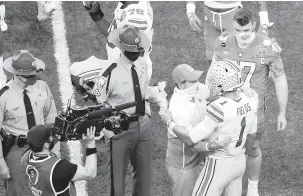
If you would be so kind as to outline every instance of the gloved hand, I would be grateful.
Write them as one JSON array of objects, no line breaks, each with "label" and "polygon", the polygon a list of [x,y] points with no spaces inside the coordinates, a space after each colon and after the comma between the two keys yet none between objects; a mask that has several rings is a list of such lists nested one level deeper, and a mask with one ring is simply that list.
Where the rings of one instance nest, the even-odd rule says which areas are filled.
[{"label": "gloved hand", "polygon": [[150,88],[150,94],[149,98],[151,103],[157,104],[160,108],[159,114],[161,115],[168,107],[168,103],[166,98],[167,96],[167,92],[166,94],[165,90],[164,90],[167,84],[166,80],[155,84],[155,86],[151,87]]},{"label": "gloved hand", "polygon": [[100,4],[98,2],[92,1],[87,2],[83,1],[83,4],[85,8],[89,13],[91,17],[94,22],[100,21],[104,16],[104,14],[101,9]]},{"label": "gloved hand", "polygon": [[193,13],[189,13],[188,16],[189,22],[191,27],[195,32],[200,33],[202,32],[202,23],[201,21],[196,14],[192,12]]}]

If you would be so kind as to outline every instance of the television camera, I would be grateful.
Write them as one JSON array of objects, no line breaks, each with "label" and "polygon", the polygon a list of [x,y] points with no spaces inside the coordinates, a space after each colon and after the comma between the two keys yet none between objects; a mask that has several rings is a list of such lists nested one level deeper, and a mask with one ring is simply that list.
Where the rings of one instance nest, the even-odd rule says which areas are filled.
[{"label": "television camera", "polygon": [[126,113],[121,110],[130,108],[136,106],[138,102],[131,102],[115,106],[111,106],[107,107],[104,104],[91,106],[81,107],[71,107],[71,100],[69,100],[67,108],[65,112],[60,112],[56,118],[53,126],[52,127],[52,136],[61,141],[74,140],[78,140],[82,138],[82,134],[86,134],[86,130],[91,126],[95,126],[96,128],[95,135],[96,137],[100,136],[100,133],[103,128],[112,131],[117,135],[123,131],[127,131],[129,127],[129,120],[131,117]]}]

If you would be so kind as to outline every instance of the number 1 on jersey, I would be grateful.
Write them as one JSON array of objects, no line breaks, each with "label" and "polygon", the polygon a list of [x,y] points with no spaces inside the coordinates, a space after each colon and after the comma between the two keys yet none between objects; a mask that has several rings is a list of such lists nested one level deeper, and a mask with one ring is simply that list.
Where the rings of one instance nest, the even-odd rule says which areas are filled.
[{"label": "number 1 on jersey", "polygon": [[244,118],[241,120],[241,129],[239,137],[238,142],[237,142],[235,147],[237,147],[241,146],[243,137],[243,134],[246,127],[246,117],[242,117]]}]

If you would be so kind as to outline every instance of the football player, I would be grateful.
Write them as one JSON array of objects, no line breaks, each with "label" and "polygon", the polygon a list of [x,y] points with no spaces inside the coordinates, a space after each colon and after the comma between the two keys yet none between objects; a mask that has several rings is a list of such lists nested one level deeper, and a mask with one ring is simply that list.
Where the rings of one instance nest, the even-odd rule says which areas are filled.
[{"label": "football player", "polygon": [[[265,104],[265,97],[268,85],[268,79],[270,74],[272,76],[275,86],[280,111],[277,118],[277,130],[281,131],[285,129],[287,124],[286,117],[286,109],[288,98],[288,86],[283,64],[281,57],[280,58],[281,49],[276,40],[268,38],[266,35],[255,32],[256,22],[253,13],[249,10],[241,7],[234,16],[233,29],[233,33],[221,34],[215,42],[214,54],[212,64],[223,59],[229,59],[235,61],[243,68],[244,82],[243,88],[251,88],[256,91],[259,97],[258,118],[258,129],[254,146],[252,151],[248,154],[247,162],[248,188],[247,196],[258,196],[258,182],[261,168],[262,158],[262,153],[260,147],[260,141],[265,130],[265,113],[266,109]],[[209,76],[207,75],[205,84],[209,83]]]},{"label": "football player", "polygon": [[[258,106],[258,97],[255,92],[255,96],[249,97],[238,89],[243,83],[242,81],[241,70],[238,64],[224,59],[213,64],[209,71],[209,81],[208,86],[212,95],[219,95],[219,98],[208,105],[204,120],[189,131],[173,122],[170,115],[166,113],[162,118],[180,139],[188,145],[193,146],[202,140],[207,141],[204,148],[208,151],[204,167],[197,180],[193,191],[192,196],[220,196],[221,194],[233,196],[241,196],[242,188],[242,178],[244,174],[246,165],[245,147],[248,153],[252,150],[257,128],[257,118],[256,114]],[[223,141],[228,138],[232,138],[230,143],[224,148],[209,152],[209,144],[216,140]]]},{"label": "football player", "polygon": [[[214,48],[213,47],[214,42],[220,34],[226,31],[232,32],[233,17],[239,8],[243,7],[240,1],[204,1],[204,37],[206,52],[206,57],[210,64],[212,59],[213,53]],[[187,14],[191,28],[198,33],[202,33],[202,28],[201,30],[202,23],[196,14],[195,11],[196,6],[194,1],[188,1],[186,5]],[[267,9],[267,5],[265,1],[260,1],[258,2],[260,13],[259,11],[260,20],[260,24],[259,31],[268,34],[267,28],[273,25],[273,22],[269,22]]]},{"label": "football player", "polygon": [[[114,17],[110,23],[104,17],[104,13],[102,12],[100,4],[97,2],[83,2],[85,7],[88,11],[93,20],[96,24],[98,28],[105,37],[107,37],[109,33],[115,29],[123,27],[125,25],[131,25],[137,27],[142,32],[146,34],[152,43],[152,39],[154,30],[153,25],[153,10],[149,1],[143,0],[138,1],[120,1],[117,6],[114,13]],[[112,61],[116,60],[119,56],[121,51],[111,43],[108,41],[106,47],[107,51],[108,59]],[[148,77],[150,81],[152,73],[152,63],[149,55],[152,49],[151,47],[148,51],[144,52],[144,58],[147,62],[148,66]]]}]

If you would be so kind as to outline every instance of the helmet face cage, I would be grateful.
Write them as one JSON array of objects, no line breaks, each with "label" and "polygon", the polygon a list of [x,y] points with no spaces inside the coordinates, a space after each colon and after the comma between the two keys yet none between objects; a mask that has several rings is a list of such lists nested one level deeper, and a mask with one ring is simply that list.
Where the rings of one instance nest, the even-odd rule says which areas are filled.
[{"label": "helmet face cage", "polygon": [[210,67],[209,72],[209,85],[210,93],[215,96],[216,95],[221,95],[225,92],[227,91],[231,91],[235,90],[240,87],[243,83],[242,82],[241,70],[239,65],[231,61],[227,60],[226,60],[216,62]]}]

